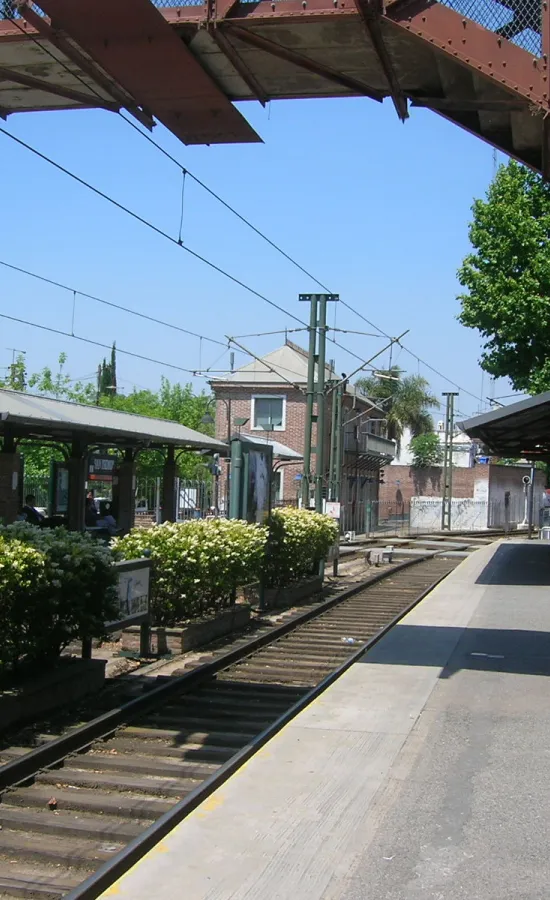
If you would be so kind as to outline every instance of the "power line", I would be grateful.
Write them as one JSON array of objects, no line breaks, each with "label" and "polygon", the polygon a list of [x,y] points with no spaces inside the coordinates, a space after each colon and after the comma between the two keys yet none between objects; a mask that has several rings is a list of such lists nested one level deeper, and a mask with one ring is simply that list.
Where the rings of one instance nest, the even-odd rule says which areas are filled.
[{"label": "power line", "polygon": [[36,156],[49,164],[78,183],[145,226],[166,240],[175,245],[256,297],[303,325],[307,324],[284,308],[197,252],[191,249],[163,230],[99,189],[50,158],[4,128],[0,126],[0,132]]},{"label": "power line", "polygon": [[[304,325],[306,324],[295,316],[206,259],[188,248],[182,243],[181,232],[183,221],[183,201],[185,178],[186,174],[261,238],[299,270],[325,291],[331,293],[326,285],[317,278],[265,234],[186,167],[149,135],[141,130],[136,123],[127,118],[119,109],[117,115],[176,166],[183,173],[182,206],[179,239],[176,240],[156,227],[61,166],[18,139],[2,128],[3,133],[17,141],[28,149],[135,218],[184,249],[231,280]],[[13,21],[20,31],[30,38],[45,52],[65,69],[71,76],[76,78],[101,101],[106,100],[93,86],[84,81],[78,73],[72,71],[63,60],[58,58],[33,35],[26,32],[14,19]],[[482,398],[465,389],[432,366],[404,345],[400,344],[403,349],[419,362],[449,383],[475,399],[483,402]],[[392,341],[389,335],[344,301],[341,301],[345,307],[356,314],[382,335]],[[359,360],[362,358],[330,337],[334,344]],[[492,161],[496,170],[496,150]],[[365,336],[377,336],[365,332]]]},{"label": "power line", "polygon": [[[462,392],[477,400],[484,402],[482,398],[468,390],[464,388],[456,382],[445,375],[420,357],[405,345],[401,343],[399,345],[410,355],[427,368],[432,371],[448,383],[456,387]],[[390,336],[386,333],[357,310],[343,300],[339,301],[348,309],[372,327],[376,328],[380,334],[391,340]]]},{"label": "power line", "polygon": [[[48,332],[84,342],[104,349],[111,350],[112,346],[87,338],[37,323],[0,313],[0,318],[39,329]],[[127,350],[122,349],[117,346],[116,351],[119,353],[162,366],[165,366],[188,374],[195,375],[195,370],[190,370],[168,362],[159,360]]]},{"label": "power line", "polygon": [[137,311],[73,288],[49,278],[38,274],[18,266],[0,260],[0,265],[31,277],[43,282],[59,288],[82,297],[114,308],[135,316],[180,332],[212,343],[226,348],[226,343],[183,328],[173,323],[170,323]]}]

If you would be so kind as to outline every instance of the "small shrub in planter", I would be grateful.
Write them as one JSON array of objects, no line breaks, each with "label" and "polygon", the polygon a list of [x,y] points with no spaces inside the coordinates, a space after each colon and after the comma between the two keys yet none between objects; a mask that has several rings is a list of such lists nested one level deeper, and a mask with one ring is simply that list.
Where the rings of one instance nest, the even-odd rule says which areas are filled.
[{"label": "small shrub in planter", "polygon": [[274,510],[270,518],[268,543],[266,550],[264,577],[266,588],[282,587],[301,580],[315,574],[320,561],[326,558],[330,548],[338,536],[338,525],[328,516],[306,510],[288,507]]},{"label": "small shrub in planter", "polygon": [[237,520],[211,519],[158,525],[146,530],[135,528],[126,536],[113,542],[115,553],[122,559],[138,558],[148,551],[153,564],[151,600],[154,625],[172,626],[220,609],[229,604],[238,585],[245,584],[258,578],[266,540],[266,529]]},{"label": "small shrub in planter", "polygon": [[57,658],[64,647],[76,638],[103,636],[105,622],[115,617],[118,575],[112,564],[112,552],[94,541],[89,535],[59,529],[43,530],[25,523],[0,528],[0,596],[5,585],[7,601],[0,599],[0,629],[10,635],[11,653],[0,646],[0,665],[14,667],[22,654],[30,661],[47,663]]}]

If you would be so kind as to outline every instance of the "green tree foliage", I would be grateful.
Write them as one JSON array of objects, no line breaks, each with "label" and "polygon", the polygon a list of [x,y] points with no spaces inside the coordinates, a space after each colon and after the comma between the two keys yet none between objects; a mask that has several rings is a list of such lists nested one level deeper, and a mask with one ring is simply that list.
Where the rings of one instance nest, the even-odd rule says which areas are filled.
[{"label": "green tree foliage", "polygon": [[413,458],[412,465],[415,467],[422,468],[439,465],[442,461],[443,457],[443,451],[436,433],[427,433],[418,435],[412,439],[409,445]]},{"label": "green tree foliage", "polygon": [[459,321],[467,327],[477,329],[484,340],[481,364],[483,369],[496,377],[508,376],[516,390],[534,393],[550,389],[550,184],[512,160],[508,165],[500,167],[484,199],[475,200],[469,234],[473,250],[465,259],[458,273],[460,284],[469,292],[460,296],[461,306]]},{"label": "green tree foliage", "polygon": [[97,383],[97,398],[105,397],[109,398],[117,395],[117,371],[116,348],[116,344],[113,343],[111,354],[110,363],[104,358],[98,368]]},{"label": "green tree foliage", "polygon": [[[73,381],[65,369],[68,355],[61,353],[58,358],[57,373],[48,366],[37,372],[27,376],[24,354],[19,354],[4,380],[0,380],[0,388],[22,391],[29,390],[30,392],[60,400],[89,404],[95,401],[95,391],[92,385],[81,381]],[[35,442],[22,441],[19,446],[25,462],[25,475],[31,479],[48,476],[52,459],[62,460],[63,456],[61,450],[55,447],[41,445]]]},{"label": "green tree foliage", "polygon": [[439,401],[430,389],[428,381],[420,375],[402,376],[401,370],[396,366],[380,373],[388,377],[379,378],[372,376],[359,379],[356,384],[369,398],[381,404],[387,416],[387,433],[389,438],[396,441],[398,453],[405,428],[410,428],[413,436],[431,432],[433,428],[433,419],[429,412],[429,407],[439,407]]},{"label": "green tree foliage", "polygon": [[[117,393],[116,348],[113,343],[110,364],[104,360],[100,367],[101,379],[96,387],[91,383],[74,381],[66,371],[67,356],[63,353],[59,355],[57,370],[55,374],[48,365],[40,371],[27,376],[24,354],[19,355],[4,380],[0,380],[0,388],[15,390],[28,390],[34,393],[52,398],[91,405],[95,404],[133,414],[175,421],[188,427],[206,434],[214,434],[214,425],[203,424],[202,420],[207,413],[212,413],[214,406],[213,397],[205,393],[195,394],[191,384],[181,385],[162,377],[159,391],[135,390],[127,395]],[[51,459],[63,459],[61,450],[31,442],[22,442],[20,448],[25,460],[25,471],[28,478],[41,478],[49,475]],[[204,479],[209,472],[203,458],[192,453],[181,453],[178,458],[180,476],[189,479]],[[157,451],[144,451],[138,455],[137,474],[141,477],[161,477],[164,457]]]},{"label": "green tree foliage", "polygon": [[[129,413],[174,421],[205,434],[213,434],[213,426],[201,422],[206,413],[212,412],[213,398],[205,393],[195,394],[191,384],[182,385],[178,383],[172,384],[167,378],[162,378],[160,390],[156,392],[149,390],[135,390],[127,395],[118,394],[100,398],[100,404]],[[206,476],[205,460],[193,453],[183,453],[177,458],[181,477],[191,479],[200,479]],[[137,469],[140,477],[160,477],[162,473],[163,458],[158,451],[142,451],[138,457]]]}]

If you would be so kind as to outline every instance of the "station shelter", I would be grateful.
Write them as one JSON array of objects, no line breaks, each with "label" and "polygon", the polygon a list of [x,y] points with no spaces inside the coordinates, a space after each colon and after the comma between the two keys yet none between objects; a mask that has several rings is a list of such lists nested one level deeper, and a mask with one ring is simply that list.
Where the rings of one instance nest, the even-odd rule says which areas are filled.
[{"label": "station shelter", "polygon": [[[90,470],[90,460],[115,455],[116,464],[112,471],[113,500],[116,507],[118,527],[124,532],[133,527],[135,508],[135,467],[138,454],[145,450],[155,450],[163,456],[162,497],[162,521],[175,521],[177,516],[176,484],[178,456],[183,450],[204,454],[227,453],[227,445],[221,441],[172,421],[151,418],[99,407],[72,403],[15,391],[0,390],[0,523],[9,524],[15,521],[22,507],[24,463],[22,442],[32,441],[60,450],[64,460],[58,471],[56,507],[58,512],[63,511],[64,522],[70,530],[81,531],[85,526],[85,500]],[[63,495],[62,505],[59,495]]]}]

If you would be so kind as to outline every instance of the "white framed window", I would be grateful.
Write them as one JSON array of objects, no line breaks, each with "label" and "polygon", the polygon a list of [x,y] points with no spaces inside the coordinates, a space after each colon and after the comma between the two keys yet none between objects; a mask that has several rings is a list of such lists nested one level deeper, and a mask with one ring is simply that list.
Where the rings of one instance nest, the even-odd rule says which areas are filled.
[{"label": "white framed window", "polygon": [[252,430],[265,431],[284,431],[286,426],[286,397],[283,395],[279,396],[269,395],[257,395],[252,397],[252,406],[251,410]]}]

